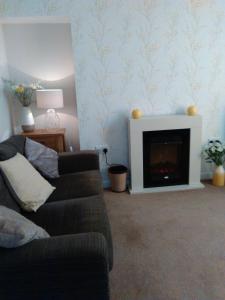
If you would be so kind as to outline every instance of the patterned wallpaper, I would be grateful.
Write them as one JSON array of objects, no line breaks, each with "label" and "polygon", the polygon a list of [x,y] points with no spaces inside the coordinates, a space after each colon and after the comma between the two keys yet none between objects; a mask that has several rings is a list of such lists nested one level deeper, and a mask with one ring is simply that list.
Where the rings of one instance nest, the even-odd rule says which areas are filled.
[{"label": "patterned wallpaper", "polygon": [[[103,144],[108,144],[110,148],[110,161],[116,163],[127,163],[128,158],[127,149],[127,119],[132,108],[140,107],[146,115],[160,114],[183,113],[187,106],[194,103],[198,106],[204,124],[203,139],[216,136],[224,137],[225,85],[225,1],[221,0],[63,0],[40,0],[36,1],[24,0],[0,0],[0,16],[69,16],[71,21],[72,29],[75,65],[77,98],[81,148],[92,148],[96,145]],[[205,173],[208,168],[204,167]]]}]

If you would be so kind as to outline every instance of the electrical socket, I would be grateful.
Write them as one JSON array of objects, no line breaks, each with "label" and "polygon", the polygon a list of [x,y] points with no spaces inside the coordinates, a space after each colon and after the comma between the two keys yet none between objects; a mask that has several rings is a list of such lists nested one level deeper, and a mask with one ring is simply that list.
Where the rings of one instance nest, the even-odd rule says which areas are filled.
[{"label": "electrical socket", "polygon": [[104,154],[106,155],[108,152],[108,148],[104,148],[103,151]]},{"label": "electrical socket", "polygon": [[107,153],[109,150],[109,146],[107,145],[97,145],[97,147],[96,145],[94,149],[99,153]]}]

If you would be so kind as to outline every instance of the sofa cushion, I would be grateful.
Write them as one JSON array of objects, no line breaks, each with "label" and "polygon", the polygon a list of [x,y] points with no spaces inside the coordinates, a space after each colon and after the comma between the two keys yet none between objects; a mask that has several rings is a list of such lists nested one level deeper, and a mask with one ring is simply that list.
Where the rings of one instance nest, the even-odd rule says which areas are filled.
[{"label": "sofa cushion", "polygon": [[17,153],[14,157],[4,161],[0,161],[0,166],[10,185],[12,189],[15,193],[15,199],[24,210],[31,211],[36,211],[48,198],[55,188],[48,183],[35,169],[23,155]]},{"label": "sofa cushion", "polygon": [[0,205],[2,205],[14,210],[18,212],[21,210],[19,206],[15,200],[7,187],[4,176],[3,175],[1,169],[0,171]]},{"label": "sofa cushion", "polygon": [[58,178],[53,179],[49,179],[49,181],[52,185],[56,187],[56,189],[52,194],[47,201],[49,202],[75,198],[80,197],[85,197],[102,193],[102,182],[100,172],[97,170],[91,170],[89,171],[79,172],[71,174],[62,175]]},{"label": "sofa cushion", "polygon": [[0,144],[0,161],[3,161],[9,159],[14,156],[15,156],[18,151],[20,154],[24,154],[25,138],[25,137],[20,135],[16,135],[14,136],[13,136],[1,143]]},{"label": "sofa cushion", "polygon": [[58,164],[58,153],[54,150],[47,147],[37,142],[32,140],[33,139],[26,138],[25,149],[25,155],[26,157],[35,168],[44,176],[48,178],[57,178],[59,177]]},{"label": "sofa cushion", "polygon": [[4,206],[0,206],[0,247],[7,248],[13,248],[21,246],[35,239],[45,238],[49,237],[48,233],[43,229],[32,222],[20,214]]},{"label": "sofa cushion", "polygon": [[104,201],[101,195],[95,195],[97,196],[84,197],[80,198],[61,201],[47,203],[41,207],[36,213],[29,213],[23,212],[24,216],[28,218],[40,226],[44,228],[51,236],[68,234],[72,234],[90,232],[97,232],[103,234],[107,241],[109,252],[109,263],[111,269],[113,257],[112,251],[112,241],[111,236],[110,227]]},{"label": "sofa cushion", "polygon": [[16,155],[17,151],[15,147],[12,147],[12,146],[5,143],[1,143],[0,146],[0,161],[8,160],[9,159]]}]

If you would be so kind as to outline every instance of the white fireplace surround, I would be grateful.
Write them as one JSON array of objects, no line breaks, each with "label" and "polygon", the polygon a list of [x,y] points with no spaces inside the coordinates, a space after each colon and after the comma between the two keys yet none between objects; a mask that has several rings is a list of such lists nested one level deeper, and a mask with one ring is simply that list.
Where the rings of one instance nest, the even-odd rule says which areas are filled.
[{"label": "white fireplace surround", "polygon": [[[200,116],[174,115],[165,115],[163,116],[159,116],[143,117],[139,119],[130,119],[129,122],[130,165],[131,175],[131,180],[130,193],[146,193],[153,192],[172,191],[202,188],[205,186],[200,182],[201,162],[201,142],[202,120]],[[189,184],[171,186],[155,187],[144,188],[143,181],[143,131],[149,131],[172,130],[175,129],[190,129],[190,152],[189,175]]]}]

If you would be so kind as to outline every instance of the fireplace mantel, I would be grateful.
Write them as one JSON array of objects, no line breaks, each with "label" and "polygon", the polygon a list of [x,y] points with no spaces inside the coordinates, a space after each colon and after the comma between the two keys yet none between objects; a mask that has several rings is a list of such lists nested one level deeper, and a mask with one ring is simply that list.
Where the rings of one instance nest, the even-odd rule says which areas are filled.
[{"label": "fireplace mantel", "polygon": [[[172,191],[202,188],[205,186],[200,182],[201,160],[201,142],[202,120],[200,116],[174,115],[165,115],[159,116],[143,117],[139,119],[129,119],[129,126],[130,162],[131,178],[130,193],[146,193],[153,192]],[[176,130],[177,129],[190,129],[190,143],[189,166],[189,173],[188,184],[184,184],[144,188],[143,161],[143,132],[148,131]]]}]

